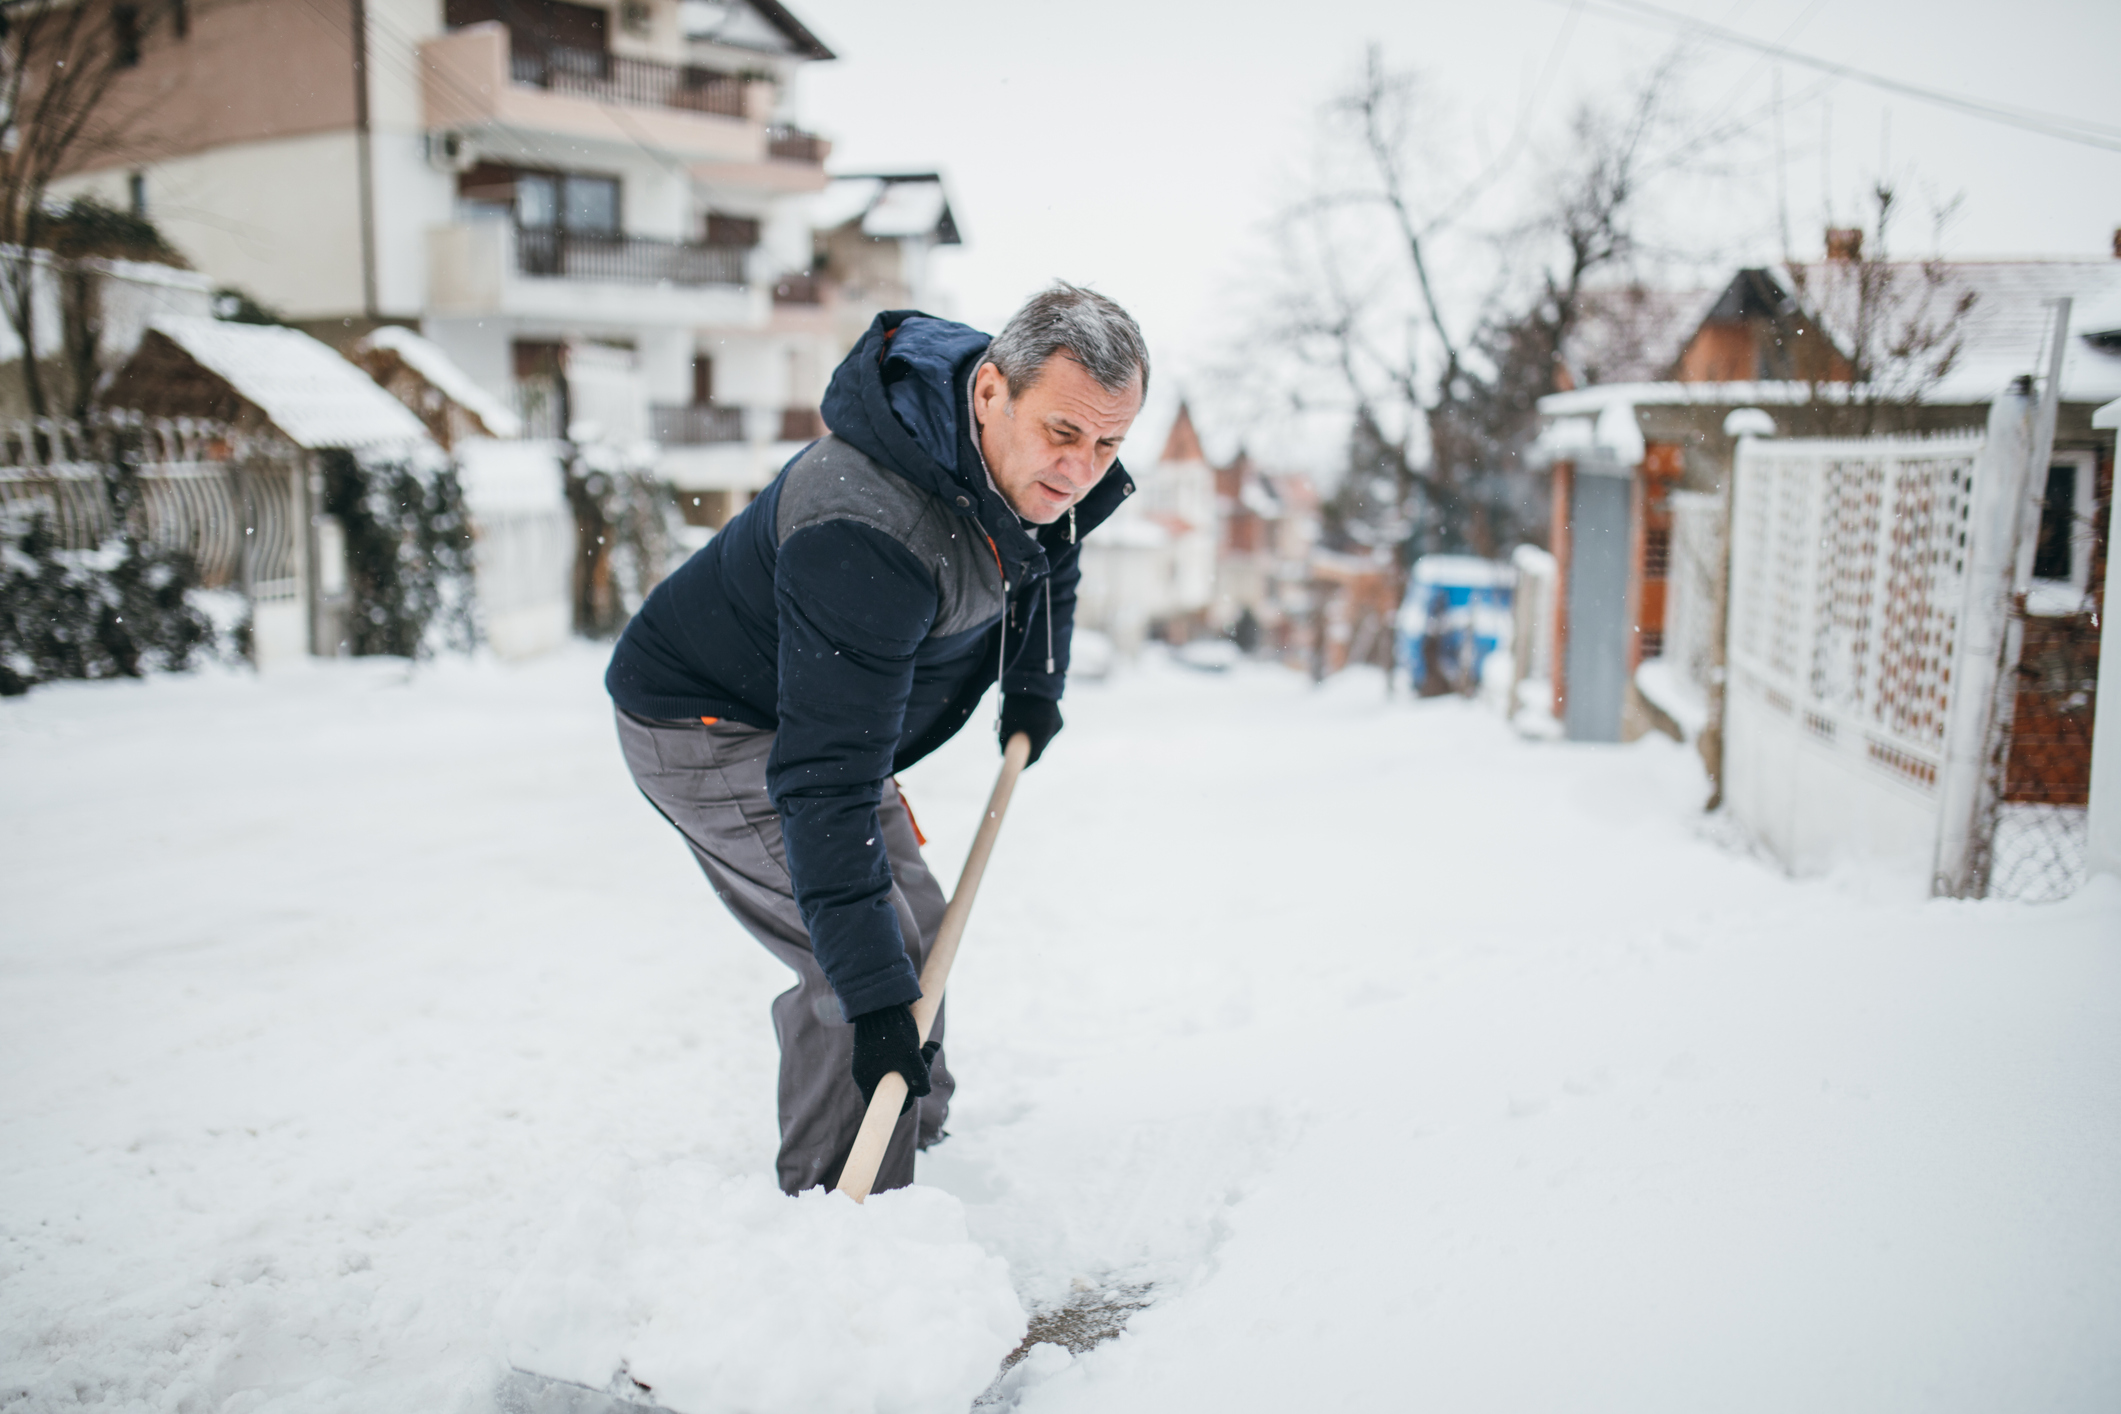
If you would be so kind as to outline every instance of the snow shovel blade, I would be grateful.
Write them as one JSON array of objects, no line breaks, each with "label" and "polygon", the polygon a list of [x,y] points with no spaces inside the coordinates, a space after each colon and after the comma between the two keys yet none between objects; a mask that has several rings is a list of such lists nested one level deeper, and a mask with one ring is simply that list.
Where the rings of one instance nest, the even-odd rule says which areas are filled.
[{"label": "snow shovel blade", "polygon": [[600,1389],[512,1367],[495,1389],[495,1405],[504,1414],[674,1414],[654,1401],[646,1389],[632,1383],[623,1372],[614,1376],[613,1386],[629,1386],[628,1393],[617,1393],[612,1388]]}]

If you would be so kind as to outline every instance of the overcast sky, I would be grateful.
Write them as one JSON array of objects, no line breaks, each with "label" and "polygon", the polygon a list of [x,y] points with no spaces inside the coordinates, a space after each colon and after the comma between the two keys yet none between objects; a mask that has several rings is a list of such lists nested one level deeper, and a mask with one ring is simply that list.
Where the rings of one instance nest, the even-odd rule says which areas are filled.
[{"label": "overcast sky", "polygon": [[[842,58],[808,68],[802,99],[806,123],[834,139],[833,170],[942,170],[966,241],[944,274],[958,316],[992,329],[1029,293],[1054,275],[1091,284],[1127,304],[1149,334],[1161,384],[1128,455],[1145,461],[1168,424],[1171,394],[1202,379],[1243,330],[1233,313],[1262,260],[1262,226],[1306,179],[1322,104],[1358,70],[1366,44],[1380,43],[1390,65],[1421,69],[1468,147],[1503,150],[1522,121],[1532,137],[1514,174],[1519,196],[1577,101],[1620,92],[1674,44],[1675,31],[1560,0],[1495,0],[1475,5],[1346,0],[1208,5],[1139,0],[997,5],[992,0],[792,0],[792,6]],[[1826,217],[1859,220],[1865,190],[1887,171],[1910,197],[1900,248],[1929,248],[1931,204],[1964,198],[1943,242],[1948,254],[2109,257],[2121,213],[2121,154],[1996,124],[1729,47],[1700,43],[1686,65],[1685,101],[1705,117],[1747,113],[1784,94],[1780,168],[1795,251],[1815,253]],[[2121,127],[2121,4],[2029,0],[2007,7],[1872,0],[1664,0],[1669,8],[1816,56],[1937,90]],[[1769,262],[1779,253],[1775,125],[1765,122],[1732,149],[1740,168],[1713,186],[1672,187],[1654,219],[1719,265]],[[1503,221],[1514,190],[1504,185],[1478,218]]]}]

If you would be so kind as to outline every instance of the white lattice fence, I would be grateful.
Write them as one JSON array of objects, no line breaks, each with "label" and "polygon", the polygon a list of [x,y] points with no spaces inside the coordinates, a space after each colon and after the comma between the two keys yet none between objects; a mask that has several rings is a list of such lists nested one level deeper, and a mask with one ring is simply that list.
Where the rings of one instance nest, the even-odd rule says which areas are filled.
[{"label": "white lattice fence", "polygon": [[1738,459],[1732,507],[1732,566],[1725,753],[1726,789],[1731,808],[1791,867],[1809,871],[1850,853],[1889,857],[1927,870],[1936,848],[1949,723],[1957,707],[1952,680],[1962,626],[1975,601],[1967,573],[1974,486],[1983,444],[1979,435],[1929,440],[1743,442]]}]

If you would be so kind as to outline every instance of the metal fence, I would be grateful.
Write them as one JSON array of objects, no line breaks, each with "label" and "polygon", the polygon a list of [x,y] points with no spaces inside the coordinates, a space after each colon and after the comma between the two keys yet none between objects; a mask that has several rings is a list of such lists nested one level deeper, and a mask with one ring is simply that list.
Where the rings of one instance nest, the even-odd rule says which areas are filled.
[{"label": "metal fence", "polygon": [[623,284],[696,286],[711,285],[742,286],[747,252],[741,249],[671,242],[636,236],[587,234],[548,228],[519,228],[516,233],[517,265],[522,274]]},{"label": "metal fence", "polygon": [[559,45],[517,46],[511,50],[511,75],[514,82],[606,103],[664,107],[740,118],[745,116],[744,83],[726,72],[692,66],[677,66],[615,55],[605,51]]},{"label": "metal fence", "polygon": [[711,405],[651,405],[651,439],[665,446],[690,446],[743,442],[746,438],[746,420],[743,408]]},{"label": "metal fence", "polygon": [[139,494],[130,528],[118,524],[107,487],[113,468],[112,427],[84,429],[73,423],[47,419],[0,424],[0,506],[17,515],[43,514],[60,549],[93,551],[128,529],[151,542],[190,554],[205,588],[239,588],[258,600],[292,600],[300,594],[293,467],[263,456],[234,439],[224,426],[185,419],[140,421],[117,424],[138,439],[136,471]]}]

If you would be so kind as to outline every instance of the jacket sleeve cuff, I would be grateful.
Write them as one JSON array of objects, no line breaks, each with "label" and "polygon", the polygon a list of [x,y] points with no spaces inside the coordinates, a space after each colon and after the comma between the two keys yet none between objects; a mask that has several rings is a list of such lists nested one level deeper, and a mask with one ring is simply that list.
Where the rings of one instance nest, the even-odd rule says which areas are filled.
[{"label": "jacket sleeve cuff", "polygon": [[845,991],[835,990],[845,1019],[851,1022],[855,1017],[887,1007],[911,1003],[919,999],[922,992],[909,958],[902,958],[900,967],[852,985]]}]

